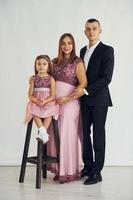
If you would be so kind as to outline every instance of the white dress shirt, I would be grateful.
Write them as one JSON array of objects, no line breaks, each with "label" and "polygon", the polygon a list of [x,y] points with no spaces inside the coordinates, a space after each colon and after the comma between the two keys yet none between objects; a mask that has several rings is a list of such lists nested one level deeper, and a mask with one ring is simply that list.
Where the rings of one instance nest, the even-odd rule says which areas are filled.
[{"label": "white dress shirt", "polygon": [[[100,42],[100,39],[98,42],[89,48],[89,45],[87,45],[87,49],[85,54],[84,57],[84,61],[86,69],[87,71],[88,64],[91,56],[97,46]],[[83,89],[85,94],[88,95],[89,95],[89,94],[86,89]]]},{"label": "white dress shirt", "polygon": [[100,39],[98,42],[89,48],[89,45],[87,45],[87,49],[85,55],[84,56],[84,60],[86,69],[87,69],[90,58],[95,49],[100,42]]}]

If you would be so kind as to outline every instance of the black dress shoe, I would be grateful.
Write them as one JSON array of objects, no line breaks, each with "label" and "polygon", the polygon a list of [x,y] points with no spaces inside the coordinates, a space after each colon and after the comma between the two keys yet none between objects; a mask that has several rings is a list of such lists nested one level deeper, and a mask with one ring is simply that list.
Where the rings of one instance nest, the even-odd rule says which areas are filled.
[{"label": "black dress shoe", "polygon": [[95,173],[97,174],[93,174],[88,178],[86,178],[88,179],[84,181],[84,185],[88,185],[95,184],[102,181],[102,177],[100,173]]},{"label": "black dress shoe", "polygon": [[88,171],[86,169],[82,169],[81,174],[81,178],[86,177],[84,176],[88,176]]}]

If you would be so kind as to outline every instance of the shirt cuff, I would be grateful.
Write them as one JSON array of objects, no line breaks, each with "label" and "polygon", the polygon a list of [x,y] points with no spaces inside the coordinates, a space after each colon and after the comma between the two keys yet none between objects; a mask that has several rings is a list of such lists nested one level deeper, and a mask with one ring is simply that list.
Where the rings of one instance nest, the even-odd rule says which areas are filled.
[{"label": "shirt cuff", "polygon": [[85,95],[89,95],[89,94],[85,88],[83,90],[85,94]]}]

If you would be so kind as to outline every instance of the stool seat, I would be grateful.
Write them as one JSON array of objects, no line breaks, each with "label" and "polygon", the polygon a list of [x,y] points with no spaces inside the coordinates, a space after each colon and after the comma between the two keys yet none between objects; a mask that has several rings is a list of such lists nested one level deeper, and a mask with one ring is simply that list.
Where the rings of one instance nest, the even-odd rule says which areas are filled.
[{"label": "stool seat", "polygon": [[59,142],[60,144],[59,138],[59,134],[57,120],[56,122],[53,118],[52,123],[54,132],[54,136],[56,148],[56,151],[57,157],[48,156],[47,153],[47,142],[46,144],[40,143],[42,142],[37,141],[37,156],[28,157],[29,146],[30,142],[32,127],[33,123],[33,119],[28,123],[27,128],[25,142],[23,154],[20,173],[19,180],[19,182],[22,183],[24,182],[25,173],[26,169],[26,164],[29,163],[36,164],[36,189],[41,188],[41,170],[42,172],[43,178],[47,178],[47,164],[52,163],[59,163]]}]

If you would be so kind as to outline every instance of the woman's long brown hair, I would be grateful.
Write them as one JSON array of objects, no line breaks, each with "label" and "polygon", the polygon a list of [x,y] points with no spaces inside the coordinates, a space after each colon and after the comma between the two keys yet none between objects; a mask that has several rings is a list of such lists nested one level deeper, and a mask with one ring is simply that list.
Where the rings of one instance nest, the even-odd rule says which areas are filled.
[{"label": "woman's long brown hair", "polygon": [[70,56],[70,62],[71,62],[75,59],[76,55],[75,50],[75,42],[73,37],[72,34],[68,33],[63,34],[61,37],[60,37],[58,50],[58,54],[57,58],[56,58],[52,61],[57,64],[61,64],[63,62],[64,56],[63,52],[62,51],[62,44],[65,37],[69,37],[72,43],[73,48],[71,53]]}]

